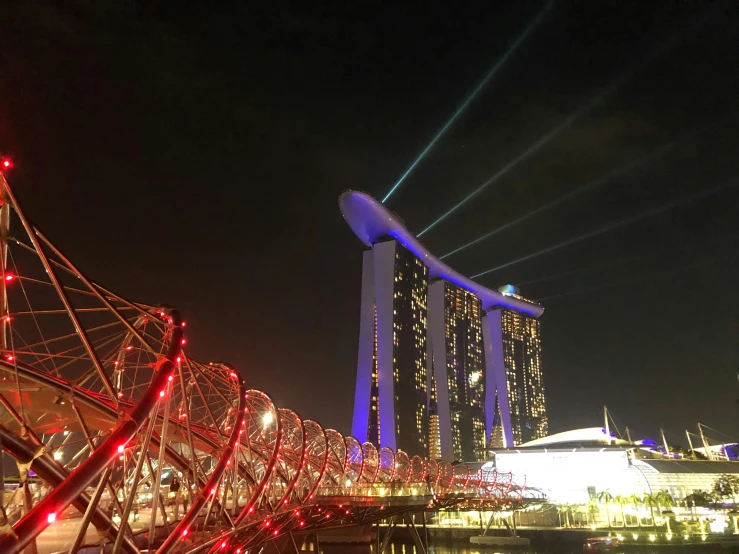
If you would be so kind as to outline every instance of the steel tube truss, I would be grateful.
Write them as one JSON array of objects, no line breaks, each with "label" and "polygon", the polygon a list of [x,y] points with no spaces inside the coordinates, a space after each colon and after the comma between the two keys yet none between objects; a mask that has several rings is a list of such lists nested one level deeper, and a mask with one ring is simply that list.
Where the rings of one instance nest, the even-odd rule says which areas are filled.
[{"label": "steel tube truss", "polygon": [[0,553],[74,551],[93,545],[107,545],[106,552],[157,553],[245,552],[269,541],[291,541],[294,533],[368,523],[406,512],[462,504],[481,509],[516,506],[524,488],[508,475],[470,470],[463,463],[456,466],[361,442],[279,406],[264,392],[249,389],[237,369],[222,363],[201,363],[185,355],[184,323],[175,309],[128,301],[88,279],[24,215],[4,176],[0,172],[0,452],[15,460],[17,472],[7,472],[0,458],[3,483],[17,478],[16,492],[0,501],[5,527],[0,526]]}]

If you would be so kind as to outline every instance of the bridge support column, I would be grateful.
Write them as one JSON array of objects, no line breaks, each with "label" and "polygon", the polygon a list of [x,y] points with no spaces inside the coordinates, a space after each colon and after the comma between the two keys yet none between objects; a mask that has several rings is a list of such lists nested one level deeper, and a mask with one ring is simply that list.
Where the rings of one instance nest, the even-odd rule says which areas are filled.
[{"label": "bridge support column", "polygon": [[411,513],[407,512],[395,515],[390,518],[384,537],[380,542],[381,531],[379,521],[377,522],[376,543],[377,547],[376,550],[377,554],[386,554],[391,540],[398,523],[404,523],[409,530],[417,550],[421,554],[428,554],[428,537],[426,527],[425,511],[422,512],[424,534],[425,540],[422,540]]},{"label": "bridge support column", "polygon": [[[406,513],[403,518],[410,522],[411,534],[415,545],[418,550],[421,554],[427,554],[427,549],[428,543],[424,544],[419,534],[413,518],[413,514]],[[422,512],[424,516],[424,530],[425,528],[425,512]]]}]

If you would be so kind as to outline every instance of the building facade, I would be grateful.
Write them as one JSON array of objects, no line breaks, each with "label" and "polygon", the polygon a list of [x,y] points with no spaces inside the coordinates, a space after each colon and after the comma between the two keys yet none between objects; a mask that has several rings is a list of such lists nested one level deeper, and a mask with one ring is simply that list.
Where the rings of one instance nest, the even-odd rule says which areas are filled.
[{"label": "building facade", "polygon": [[[548,424],[544,386],[542,376],[541,328],[539,319],[504,306],[488,311],[485,317],[487,367],[490,373],[489,385],[497,391],[497,402],[503,429],[504,446],[511,447],[543,437],[548,434]],[[508,285],[498,290],[503,294],[522,299],[518,288]]]},{"label": "building facade", "polygon": [[436,258],[411,234],[397,217],[365,193],[347,192],[339,198],[345,220],[369,250],[364,251],[359,348],[352,434],[360,440],[446,461],[478,461],[486,459],[491,440],[510,446],[547,434],[546,406],[541,373],[540,305],[520,296],[516,289],[492,290],[471,281]]},{"label": "building facade", "polygon": [[428,385],[427,372],[427,310],[428,268],[400,243],[394,240],[383,240],[364,253],[363,268],[359,358],[353,429],[353,436],[376,445],[403,450],[410,455],[429,455]]},{"label": "building facade", "polygon": [[472,293],[448,281],[440,280],[429,286],[429,338],[432,352],[431,365],[436,382],[441,458],[446,460],[481,461],[486,458],[487,438],[485,412],[486,388],[482,323],[482,304],[479,298]]}]

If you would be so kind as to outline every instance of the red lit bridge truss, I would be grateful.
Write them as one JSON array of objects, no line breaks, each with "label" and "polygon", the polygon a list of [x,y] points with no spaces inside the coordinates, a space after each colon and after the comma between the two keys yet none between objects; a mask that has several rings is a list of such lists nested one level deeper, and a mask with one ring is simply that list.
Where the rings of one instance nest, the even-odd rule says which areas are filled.
[{"label": "red lit bridge truss", "polygon": [[176,553],[243,552],[300,532],[369,523],[407,511],[464,503],[476,509],[508,508],[522,497],[509,475],[473,472],[465,466],[440,463],[358,441],[276,405],[266,393],[248,389],[238,372],[225,364],[202,364],[185,355],[185,324],[174,309],[128,301],[86,278],[24,215],[4,176],[0,175],[0,472],[4,492],[0,508],[0,553],[55,552]]}]

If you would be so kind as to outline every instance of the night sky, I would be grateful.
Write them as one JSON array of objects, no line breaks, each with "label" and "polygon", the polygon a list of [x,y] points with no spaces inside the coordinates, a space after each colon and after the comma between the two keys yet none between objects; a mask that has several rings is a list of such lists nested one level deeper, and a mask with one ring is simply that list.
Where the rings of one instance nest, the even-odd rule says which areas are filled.
[{"label": "night sky", "polygon": [[[252,387],[265,389],[282,405],[345,433],[350,429],[359,323],[362,245],[341,218],[336,199],[350,187],[382,198],[468,94],[542,8],[542,3],[518,2],[457,5],[402,2],[279,2],[153,3],[129,1],[5,2],[0,7],[0,151],[12,154],[17,167],[8,177],[31,219],[92,278],[132,299],[178,306],[188,323],[189,353],[202,361],[223,360],[236,365]],[[581,107],[610,91],[557,136],[422,237],[423,242],[439,256],[662,147],[678,142],[646,163],[445,260],[469,276],[701,191],[730,185],[694,200],[479,278],[490,287],[521,282],[524,296],[543,300],[544,376],[552,432],[601,424],[603,403],[636,436],[653,436],[663,425],[671,443],[685,443],[684,429],[700,421],[739,440],[739,255],[739,122],[739,8],[732,2],[560,2],[556,3],[524,43],[387,202],[417,233]]]}]

